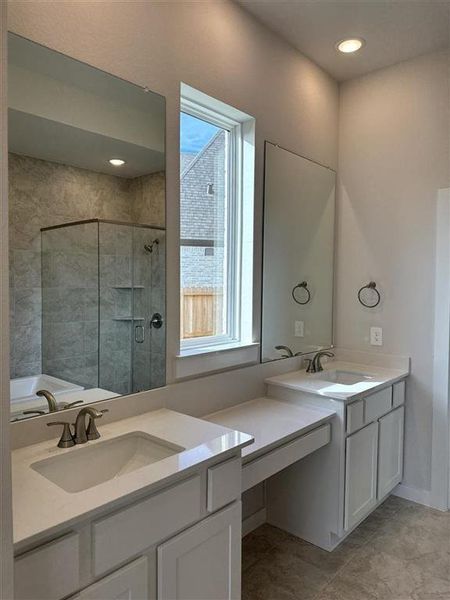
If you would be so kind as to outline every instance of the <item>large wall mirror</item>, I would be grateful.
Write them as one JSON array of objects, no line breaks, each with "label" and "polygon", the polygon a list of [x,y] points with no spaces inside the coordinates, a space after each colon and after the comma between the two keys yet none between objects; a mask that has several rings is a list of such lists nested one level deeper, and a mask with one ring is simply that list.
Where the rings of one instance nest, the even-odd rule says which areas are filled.
[{"label": "large wall mirror", "polygon": [[335,172],[325,167],[266,141],[265,150],[264,220],[262,336],[262,362],[315,351],[332,346],[333,282],[335,202]]},{"label": "large wall mirror", "polygon": [[76,404],[91,402],[150,389],[165,384],[165,99],[161,96],[10,33],[9,38],[9,205],[11,328],[11,419],[19,420]]}]

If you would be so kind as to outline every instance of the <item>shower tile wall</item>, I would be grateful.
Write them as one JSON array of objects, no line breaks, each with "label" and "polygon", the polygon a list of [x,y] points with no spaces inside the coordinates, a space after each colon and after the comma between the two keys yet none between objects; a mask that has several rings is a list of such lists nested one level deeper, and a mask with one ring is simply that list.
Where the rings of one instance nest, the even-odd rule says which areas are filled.
[{"label": "shower tile wall", "polygon": [[[129,180],[23,156],[9,154],[10,252],[11,332],[11,378],[20,377],[40,373],[42,369],[41,314],[42,305],[41,282],[41,228],[81,220],[95,218],[135,222],[140,217],[150,218],[153,210],[156,218],[151,223],[164,224],[164,174],[158,173],[133,180]],[[70,308],[65,308],[68,317]]]}]

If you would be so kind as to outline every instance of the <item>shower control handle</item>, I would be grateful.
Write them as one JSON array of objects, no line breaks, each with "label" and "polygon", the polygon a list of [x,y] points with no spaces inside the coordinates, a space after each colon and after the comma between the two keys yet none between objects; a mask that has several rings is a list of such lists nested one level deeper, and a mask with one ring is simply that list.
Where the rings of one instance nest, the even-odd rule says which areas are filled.
[{"label": "shower control handle", "polygon": [[151,318],[150,321],[150,327],[152,327],[156,329],[160,329],[162,326],[164,321],[162,315],[159,313],[154,313]]}]

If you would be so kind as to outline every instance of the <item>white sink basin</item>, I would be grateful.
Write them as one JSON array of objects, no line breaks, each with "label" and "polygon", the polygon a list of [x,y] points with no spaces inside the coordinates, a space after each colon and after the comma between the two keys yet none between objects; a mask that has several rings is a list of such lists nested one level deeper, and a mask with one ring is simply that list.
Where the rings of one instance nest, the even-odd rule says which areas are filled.
[{"label": "white sink basin", "polygon": [[343,385],[353,385],[362,382],[371,381],[373,377],[364,373],[354,371],[344,370],[325,370],[319,373],[314,374],[314,378],[325,382],[342,384]]},{"label": "white sink basin", "polygon": [[76,446],[63,454],[37,462],[31,465],[34,470],[56,485],[68,492],[73,493],[82,491],[118,477],[181,452],[186,449],[141,432],[133,432],[128,434],[82,447]]}]

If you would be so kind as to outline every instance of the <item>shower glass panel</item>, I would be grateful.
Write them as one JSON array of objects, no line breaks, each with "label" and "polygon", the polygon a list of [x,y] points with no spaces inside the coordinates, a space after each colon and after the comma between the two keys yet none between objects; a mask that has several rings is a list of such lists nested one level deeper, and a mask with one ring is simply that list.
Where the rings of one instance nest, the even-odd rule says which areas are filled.
[{"label": "shower glass panel", "polygon": [[99,304],[98,289],[98,222],[90,222],[45,229],[41,233],[42,309],[42,372],[85,388],[97,387],[99,374],[98,313]]},{"label": "shower glass panel", "polygon": [[131,224],[96,220],[87,222],[72,223],[42,230],[43,358],[43,372],[87,388],[95,388],[122,395],[140,391],[163,385],[165,380],[165,325],[163,317],[165,313],[165,279],[164,275],[165,233],[163,229]]}]

